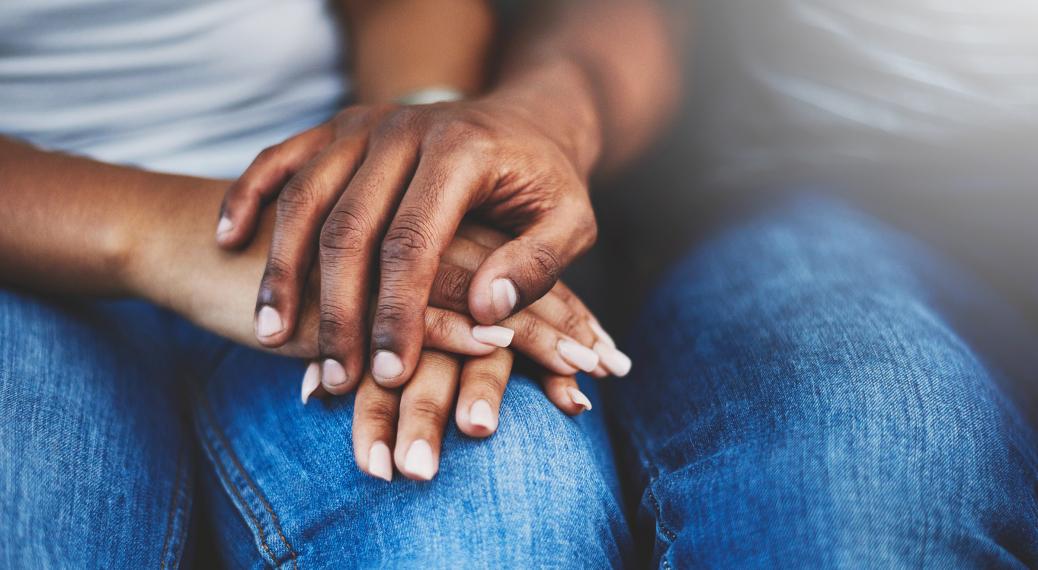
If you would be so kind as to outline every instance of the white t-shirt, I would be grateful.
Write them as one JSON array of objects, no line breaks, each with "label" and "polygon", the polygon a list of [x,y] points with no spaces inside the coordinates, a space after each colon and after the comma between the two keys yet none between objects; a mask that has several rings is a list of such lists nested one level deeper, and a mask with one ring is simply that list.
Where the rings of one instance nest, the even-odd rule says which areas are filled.
[{"label": "white t-shirt", "polygon": [[261,149],[328,118],[344,105],[350,93],[344,67],[345,54],[337,20],[325,0],[3,0],[0,4],[0,133],[48,148],[83,154],[105,161],[164,171],[218,177],[236,177]]},{"label": "white t-shirt", "polygon": [[980,163],[1030,162],[1038,135],[1038,3],[1033,0],[704,0],[700,38],[709,44],[702,49],[696,92],[702,94],[705,126],[700,130],[716,178],[752,186],[798,169],[838,171],[848,166],[918,164],[925,168],[958,166],[975,173]]}]

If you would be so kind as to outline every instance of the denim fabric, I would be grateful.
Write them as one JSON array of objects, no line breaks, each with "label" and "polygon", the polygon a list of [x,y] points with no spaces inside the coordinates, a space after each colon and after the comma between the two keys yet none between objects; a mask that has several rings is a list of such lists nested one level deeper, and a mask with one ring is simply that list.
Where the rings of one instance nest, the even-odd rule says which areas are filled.
[{"label": "denim fabric", "polygon": [[[62,303],[0,291],[0,507],[0,567],[171,567],[183,562],[191,512],[204,511],[221,560],[230,567],[705,567],[1038,566],[1038,470],[1034,434],[1005,395],[1038,368],[1035,336],[996,298],[921,244],[843,205],[808,199],[769,212],[702,245],[671,273],[648,307],[630,344],[636,367],[629,380],[608,380],[604,407],[588,382],[584,382],[597,407],[575,421],[554,410],[531,380],[515,376],[505,397],[499,433],[486,441],[473,441],[450,429],[437,480],[423,484],[399,480],[389,484],[361,475],[353,465],[351,443],[352,398],[298,403],[303,363],[232,346],[143,303]],[[617,439],[615,463],[601,423],[608,412]],[[617,465],[632,507],[625,518],[616,486]]]},{"label": "denim fabric", "polygon": [[[601,412],[571,420],[547,401],[536,382],[514,376],[505,395],[498,432],[488,442],[473,440],[450,428],[438,476],[432,483],[382,482],[357,471],[351,446],[352,396],[302,406],[297,396],[304,363],[233,346],[143,303],[62,304],[0,290],[0,510],[6,517],[0,528],[0,568],[177,567],[183,559],[193,500],[202,496],[220,559],[230,567],[406,567],[410,568],[603,567],[620,565],[632,548]],[[194,431],[181,415],[186,406],[194,417]],[[582,388],[600,405],[593,384]]]},{"label": "denim fabric", "polygon": [[0,290],[0,564],[1,568],[153,568],[178,566],[185,541],[192,502],[192,445],[181,411],[174,354],[164,348],[166,317],[142,304],[64,305]]},{"label": "denim fabric", "polygon": [[506,393],[498,432],[487,441],[468,439],[452,427],[446,439],[439,474],[431,483],[415,483],[399,477],[387,484],[359,472],[353,465],[351,434],[353,397],[317,402],[305,407],[298,401],[298,384],[304,364],[235,347],[225,356],[205,390],[196,415],[200,439],[217,477],[208,481],[207,496],[224,515],[215,517],[216,529],[230,561],[240,567],[350,567],[463,568],[606,567],[618,564],[631,547],[615,484],[615,473],[600,414],[570,420],[545,399],[538,385],[523,377],[513,377]]},{"label": "denim fabric", "polygon": [[[633,381],[614,384],[607,398],[625,442],[625,466],[631,471],[638,509],[636,535],[643,554],[662,567],[1033,567],[1038,565],[1038,500],[1034,434],[1006,399],[1003,380],[1031,381],[1036,368],[1033,333],[1008,324],[1012,313],[927,248],[844,206],[810,197],[746,223],[705,244],[670,274],[643,315],[630,345],[637,369]],[[1003,378],[993,360],[1011,369],[1032,371],[1024,378]],[[1019,348],[980,355],[975,346]]]}]

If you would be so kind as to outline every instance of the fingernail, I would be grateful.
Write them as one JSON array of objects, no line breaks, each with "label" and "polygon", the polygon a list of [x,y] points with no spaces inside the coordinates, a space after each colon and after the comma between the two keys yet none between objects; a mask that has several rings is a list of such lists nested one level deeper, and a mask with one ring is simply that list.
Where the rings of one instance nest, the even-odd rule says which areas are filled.
[{"label": "fingernail", "polygon": [[255,327],[257,337],[262,338],[268,338],[282,332],[284,327],[283,322],[277,310],[269,306],[263,306],[257,314]]},{"label": "fingernail", "polygon": [[344,367],[337,361],[333,359],[324,359],[322,366],[322,382],[329,386],[339,386],[347,382],[347,376]]},{"label": "fingernail", "polygon": [[404,367],[400,358],[392,352],[384,350],[380,350],[375,353],[372,365],[372,374],[376,380],[382,381],[391,380],[399,376],[403,373]]},{"label": "fingernail", "polygon": [[391,481],[393,472],[390,449],[383,441],[376,441],[369,450],[368,465],[368,470],[370,474],[386,481]]},{"label": "fingernail", "polygon": [[304,375],[301,388],[301,400],[304,405],[308,404],[308,399],[320,384],[321,380],[320,367],[317,362],[311,362],[308,366]]},{"label": "fingernail", "polygon": [[219,221],[216,233],[217,238],[219,239],[223,237],[232,230],[234,226],[232,221],[226,216],[222,216]]},{"label": "fingernail", "polygon": [[597,320],[593,318],[589,318],[588,321],[589,325],[593,332],[599,340],[613,347],[616,346],[614,341],[610,335],[608,334]]},{"label": "fingernail", "polygon": [[493,280],[491,284],[492,302],[496,316],[499,320],[507,317],[511,314],[517,303],[518,297],[517,289],[510,279],[499,278]]},{"label": "fingernail", "polygon": [[599,365],[599,357],[596,352],[574,341],[567,339],[561,339],[558,343],[557,348],[559,353],[568,363],[585,372],[591,372]]},{"label": "fingernail", "polygon": [[404,469],[410,474],[424,480],[431,480],[435,474],[436,469],[430,444],[426,440],[420,439],[412,443],[406,455]]},{"label": "fingernail", "polygon": [[488,401],[480,399],[476,401],[471,405],[469,419],[471,424],[485,429],[491,433],[497,428],[497,422],[491,406]]},{"label": "fingernail", "polygon": [[490,326],[478,325],[472,328],[471,333],[476,340],[482,343],[504,348],[510,345],[514,336],[514,330],[505,327],[493,325]]},{"label": "fingernail", "polygon": [[594,350],[599,356],[602,364],[609,372],[618,377],[625,377],[629,372],[632,365],[631,359],[625,354],[614,347],[607,344],[603,341],[599,341],[594,346]]},{"label": "fingernail", "polygon": [[570,387],[568,391],[572,401],[577,405],[581,407],[586,411],[590,411],[592,408],[592,404],[585,394],[578,389]]}]

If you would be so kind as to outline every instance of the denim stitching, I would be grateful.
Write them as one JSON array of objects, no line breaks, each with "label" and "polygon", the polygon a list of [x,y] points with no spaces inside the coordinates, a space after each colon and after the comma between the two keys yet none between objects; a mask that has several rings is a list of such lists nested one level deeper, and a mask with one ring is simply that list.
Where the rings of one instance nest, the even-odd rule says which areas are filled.
[{"label": "denim stitching", "polygon": [[650,486],[650,487],[646,489],[646,493],[651,502],[657,518],[657,525],[662,533],[668,538],[670,542],[674,542],[677,538],[677,535],[666,526],[662,519],[662,511],[658,501]]},{"label": "denim stitching", "polygon": [[171,549],[175,554],[173,568],[180,568],[185,551],[186,537],[190,529],[190,521],[192,505],[191,499],[194,495],[194,486],[192,450],[186,447],[185,452],[184,475],[182,489],[184,499],[178,504],[178,513],[174,520],[182,521],[179,531],[172,535]]},{"label": "denim stitching", "polygon": [[177,460],[175,470],[176,475],[172,489],[172,495],[166,519],[166,532],[164,538],[160,559],[161,563],[160,567],[164,570],[167,566],[167,558],[174,522],[174,515],[180,500],[180,487],[183,474],[182,466],[183,460],[183,449],[177,455]]},{"label": "denim stitching", "polygon": [[[207,437],[202,437],[201,439],[205,448],[207,449],[214,463],[221,478],[227,485],[238,500],[242,507],[243,512],[247,515],[259,535],[261,546],[264,551],[275,565],[279,565],[277,558],[268,545],[263,527],[258,519],[242,496],[238,488],[229,475],[223,462]],[[199,422],[204,421],[199,418]]]},{"label": "denim stitching", "polygon": [[[244,468],[231,447],[227,438],[215,420],[215,416],[206,398],[203,395],[200,399],[206,414],[210,419],[209,425],[211,430],[215,433],[227,455],[231,460],[234,466],[252,492],[270,516],[272,525],[287,550],[292,561],[294,569],[298,569],[298,556],[281,528],[280,520],[263,494]],[[274,558],[275,562],[279,564],[283,563]]]},{"label": "denim stitching", "polygon": [[652,489],[653,485],[660,479],[662,475],[660,470],[651,459],[647,442],[647,438],[643,437],[637,427],[632,427],[627,432],[642,463],[647,472],[646,494],[652,503],[658,529],[657,535],[661,533],[668,538],[671,543],[677,540],[677,534],[668,527],[664,520],[661,506]]}]

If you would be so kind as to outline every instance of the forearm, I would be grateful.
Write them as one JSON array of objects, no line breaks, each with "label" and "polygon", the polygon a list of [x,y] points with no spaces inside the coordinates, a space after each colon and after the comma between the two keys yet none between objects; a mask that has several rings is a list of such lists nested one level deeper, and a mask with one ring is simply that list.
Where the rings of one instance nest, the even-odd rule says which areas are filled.
[{"label": "forearm", "polygon": [[212,238],[213,217],[228,183],[222,181],[154,173],[41,150],[0,136],[0,286],[14,286],[40,292],[86,296],[129,296],[145,299],[171,309],[206,328],[244,344],[257,346],[252,330],[252,305],[267,254],[263,240],[241,253],[227,253],[218,249]]},{"label": "forearm", "polygon": [[355,80],[360,101],[366,103],[391,101],[419,89],[431,87],[449,87],[467,94],[476,93],[483,87],[487,60],[494,29],[492,15],[485,0],[342,0],[349,31]]},{"label": "forearm", "polygon": [[43,151],[23,143],[0,137],[0,233],[0,279],[3,283],[46,292],[114,296],[134,294],[126,278],[126,266],[135,246],[136,228],[149,226],[161,221],[176,189],[191,186],[196,179],[158,174],[106,164],[84,158]]},{"label": "forearm", "polygon": [[508,46],[495,92],[519,99],[556,130],[556,134],[586,173],[597,167],[608,169],[621,165],[642,150],[675,110],[680,96],[681,68],[678,58],[682,30],[673,29],[670,23],[676,19],[659,3],[652,0],[571,0],[563,2],[547,2]]}]

